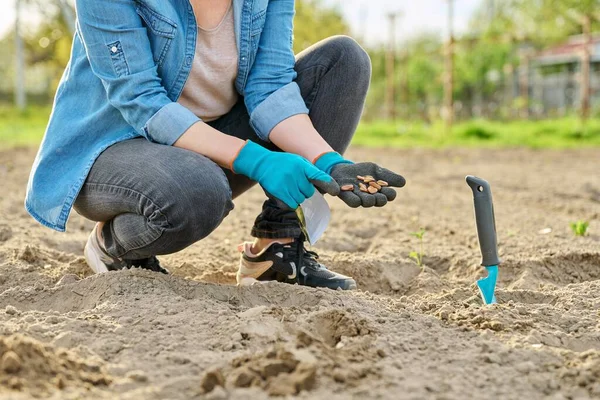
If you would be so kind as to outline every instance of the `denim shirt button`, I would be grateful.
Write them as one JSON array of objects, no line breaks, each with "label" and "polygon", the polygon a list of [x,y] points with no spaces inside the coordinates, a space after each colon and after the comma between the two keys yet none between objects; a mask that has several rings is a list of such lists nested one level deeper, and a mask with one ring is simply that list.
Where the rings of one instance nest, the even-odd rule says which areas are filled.
[{"label": "denim shirt button", "polygon": [[111,52],[113,53],[117,53],[118,49],[116,46],[112,46],[111,48]]},{"label": "denim shirt button", "polygon": [[190,66],[192,63],[192,58],[193,60],[192,56],[187,56],[186,59],[186,66]]}]

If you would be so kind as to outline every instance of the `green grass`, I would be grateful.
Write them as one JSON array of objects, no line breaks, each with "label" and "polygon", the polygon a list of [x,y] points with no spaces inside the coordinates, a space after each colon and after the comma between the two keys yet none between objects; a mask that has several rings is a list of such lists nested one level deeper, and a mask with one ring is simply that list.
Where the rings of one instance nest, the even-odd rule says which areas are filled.
[{"label": "green grass", "polygon": [[365,122],[360,125],[355,136],[353,143],[359,145],[377,147],[426,147],[430,148],[451,147],[512,147],[523,146],[533,148],[564,148],[600,146],[600,119],[589,120],[585,128],[582,128],[580,121],[576,118],[561,118],[563,119],[536,121],[516,121],[506,122],[482,120],[476,120],[458,123],[454,126],[451,133],[445,134],[444,124],[440,121],[428,125],[421,122],[401,122],[393,123],[386,121]]},{"label": "green grass", "polygon": [[12,148],[22,146],[27,146],[38,145],[43,136],[50,112],[50,107],[31,107],[21,112],[9,107],[0,107],[0,149]]},{"label": "green grass", "polygon": [[[600,147],[600,119],[591,119],[583,130],[578,119],[573,117],[540,121],[515,121],[507,122],[479,120],[457,123],[450,134],[445,133],[444,125],[440,120],[429,125],[422,122],[411,122],[399,121],[395,124],[387,121],[363,122],[358,129],[352,144],[373,147],[402,147],[407,148],[422,147],[433,148],[456,147],[514,147],[523,146],[533,148],[547,148]],[[31,107],[20,113],[13,108],[0,106],[0,149],[13,148],[19,146],[37,146],[41,140],[50,114],[50,107]]]}]

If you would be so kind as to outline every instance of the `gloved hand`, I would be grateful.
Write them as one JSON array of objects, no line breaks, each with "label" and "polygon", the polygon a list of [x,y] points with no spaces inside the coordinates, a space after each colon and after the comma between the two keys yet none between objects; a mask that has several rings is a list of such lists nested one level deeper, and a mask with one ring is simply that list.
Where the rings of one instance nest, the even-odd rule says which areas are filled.
[{"label": "gloved hand", "polygon": [[[339,196],[348,206],[355,208],[360,206],[365,207],[382,207],[389,201],[395,200],[396,192],[392,187],[402,188],[406,182],[403,177],[387,169],[380,167],[376,164],[371,162],[355,163],[345,159],[338,152],[328,152],[318,157],[315,162],[315,166],[332,177],[340,186],[353,184],[354,188],[350,191],[340,191]],[[363,183],[356,177],[360,176],[365,177],[370,175],[376,180],[380,180],[384,181],[389,185],[381,188],[379,192],[373,194],[359,190],[359,183]]]},{"label": "gloved hand", "polygon": [[294,154],[270,151],[252,141],[248,140],[232,163],[233,172],[244,175],[258,182],[268,195],[280,200],[292,209],[296,209],[300,203],[314,194],[315,186],[324,192],[334,196],[338,196],[340,189],[338,183],[327,174],[323,172],[302,157]]}]

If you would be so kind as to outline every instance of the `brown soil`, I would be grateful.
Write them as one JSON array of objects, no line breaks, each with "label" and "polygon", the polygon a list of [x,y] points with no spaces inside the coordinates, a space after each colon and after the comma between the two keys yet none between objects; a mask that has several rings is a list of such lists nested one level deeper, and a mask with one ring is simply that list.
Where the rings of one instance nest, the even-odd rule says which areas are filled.
[{"label": "brown soil", "polygon": [[[350,209],[332,198],[333,222],[316,249],[330,268],[356,277],[360,290],[350,293],[271,283],[248,288],[233,287],[237,256],[235,246],[245,239],[262,201],[261,191],[256,189],[236,201],[236,209],[211,237],[177,254],[161,258],[174,275],[168,276],[136,270],[92,276],[82,257],[83,246],[93,224],[74,214],[64,235],[39,226],[22,208],[25,184],[34,153],[32,149],[0,152],[0,210],[0,399],[54,398],[150,399],[257,399],[279,396],[329,400],[353,398],[460,399],[467,398],[530,399],[579,399],[600,398],[600,150],[542,151],[520,150],[377,151],[377,162],[404,173],[409,182],[396,201],[381,209]],[[485,177],[493,186],[502,260],[496,306],[482,306],[474,281],[483,274],[474,225],[471,194],[463,179],[467,173]],[[408,257],[419,244],[409,233],[425,227],[423,269]],[[569,222],[580,219],[591,221],[590,235],[576,238],[569,230]],[[367,159],[372,152],[355,148],[350,155],[355,160]]]}]

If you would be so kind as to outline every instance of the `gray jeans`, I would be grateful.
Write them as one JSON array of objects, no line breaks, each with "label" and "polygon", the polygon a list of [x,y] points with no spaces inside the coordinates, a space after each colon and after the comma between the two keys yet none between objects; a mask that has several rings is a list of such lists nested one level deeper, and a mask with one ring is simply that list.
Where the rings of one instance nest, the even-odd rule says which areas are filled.
[{"label": "gray jeans", "polygon": [[[89,219],[106,222],[103,229],[106,249],[111,256],[127,259],[139,259],[157,255],[174,253],[204,238],[216,228],[234,207],[232,200],[256,183],[247,178],[223,169],[206,157],[184,149],[152,143],[141,137],[115,144],[103,152],[95,162],[74,205],[76,212]],[[297,81],[309,111],[310,118],[317,130],[336,151],[343,153],[349,145],[360,118],[369,84],[371,68],[369,57],[355,41],[347,37],[338,36],[321,41],[297,55],[296,61]],[[252,231],[253,236],[270,238],[299,237],[301,233],[295,213],[280,209],[266,200],[261,213],[257,218]],[[278,150],[273,144],[261,141],[249,125],[249,117],[242,98],[229,113],[209,124],[222,132],[243,139],[249,139],[273,150]]]}]

